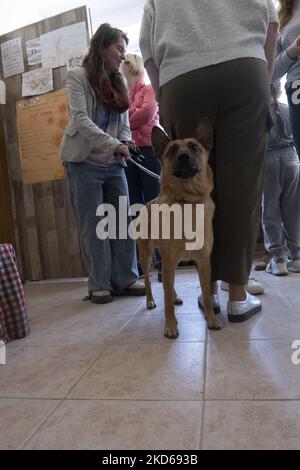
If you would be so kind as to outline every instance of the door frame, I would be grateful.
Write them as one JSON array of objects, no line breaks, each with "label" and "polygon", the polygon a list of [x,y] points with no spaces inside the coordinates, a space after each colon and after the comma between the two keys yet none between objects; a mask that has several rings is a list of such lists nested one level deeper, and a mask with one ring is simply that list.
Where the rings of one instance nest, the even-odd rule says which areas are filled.
[{"label": "door frame", "polygon": [[13,217],[11,197],[10,190],[6,148],[5,144],[4,123],[4,105],[0,103],[0,243],[10,243],[15,247],[15,226]]}]

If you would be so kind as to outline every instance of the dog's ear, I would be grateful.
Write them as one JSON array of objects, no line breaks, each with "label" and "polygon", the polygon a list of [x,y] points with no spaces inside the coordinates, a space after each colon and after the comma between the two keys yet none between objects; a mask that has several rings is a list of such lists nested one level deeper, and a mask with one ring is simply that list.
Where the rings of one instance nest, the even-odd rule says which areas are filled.
[{"label": "dog's ear", "polygon": [[161,157],[166,147],[170,141],[168,137],[162,129],[156,126],[152,129],[151,139],[154,152],[154,153],[160,157]]},{"label": "dog's ear", "polygon": [[213,144],[213,127],[210,121],[207,117],[201,119],[197,129],[196,131],[196,135],[195,136],[200,143],[209,151],[212,148]]}]

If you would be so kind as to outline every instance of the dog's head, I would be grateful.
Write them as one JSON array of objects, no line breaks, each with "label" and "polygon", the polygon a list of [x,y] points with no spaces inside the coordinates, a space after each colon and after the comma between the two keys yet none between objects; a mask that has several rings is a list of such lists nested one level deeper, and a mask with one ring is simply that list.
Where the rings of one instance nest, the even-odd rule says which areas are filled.
[{"label": "dog's head", "polygon": [[195,137],[175,140],[171,141],[167,135],[158,127],[154,127],[152,131],[152,144],[155,152],[161,160],[163,180],[162,184],[167,181],[168,186],[179,187],[184,184],[185,188],[189,183],[194,186],[194,184],[207,186],[208,180],[211,184],[211,179],[210,170],[208,166],[208,160],[209,150],[211,149],[213,140],[213,132],[212,125],[208,118],[203,118],[200,122],[198,127],[195,133]]}]

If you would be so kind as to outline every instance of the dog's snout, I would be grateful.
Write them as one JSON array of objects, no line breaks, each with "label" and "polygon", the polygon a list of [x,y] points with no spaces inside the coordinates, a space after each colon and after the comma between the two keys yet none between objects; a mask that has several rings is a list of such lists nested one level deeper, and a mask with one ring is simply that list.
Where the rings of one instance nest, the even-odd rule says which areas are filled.
[{"label": "dog's snout", "polygon": [[179,178],[188,179],[193,177],[199,170],[199,156],[193,155],[189,150],[185,144],[177,153],[176,158],[173,159],[173,173],[175,177]]},{"label": "dog's snout", "polygon": [[182,153],[180,154],[179,154],[178,158],[180,163],[185,164],[189,163],[191,159],[190,155],[187,153]]}]

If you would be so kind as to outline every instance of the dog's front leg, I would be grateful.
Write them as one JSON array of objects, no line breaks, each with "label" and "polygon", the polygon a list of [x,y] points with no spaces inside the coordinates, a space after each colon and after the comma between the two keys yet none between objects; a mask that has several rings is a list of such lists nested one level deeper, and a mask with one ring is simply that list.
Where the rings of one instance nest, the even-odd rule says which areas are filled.
[{"label": "dog's front leg", "polygon": [[153,297],[150,279],[150,270],[152,257],[153,247],[152,241],[148,239],[138,239],[137,241],[138,251],[139,249],[140,264],[144,275],[146,294],[146,304],[148,309],[152,309],[156,307],[156,305]]},{"label": "dog's front leg", "polygon": [[213,310],[212,302],[211,287],[211,275],[210,258],[206,262],[202,261],[197,263],[197,269],[199,277],[203,298],[204,315],[206,319],[209,330],[210,329],[218,330],[222,328],[222,323],[220,319],[216,315]]},{"label": "dog's front leg", "polygon": [[174,312],[174,285],[176,264],[173,264],[168,258],[167,260],[163,259],[162,262],[162,279],[164,291],[165,309],[165,328],[164,335],[169,338],[176,338],[179,333],[177,327],[177,323],[176,318]]}]

